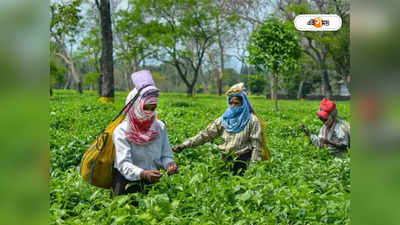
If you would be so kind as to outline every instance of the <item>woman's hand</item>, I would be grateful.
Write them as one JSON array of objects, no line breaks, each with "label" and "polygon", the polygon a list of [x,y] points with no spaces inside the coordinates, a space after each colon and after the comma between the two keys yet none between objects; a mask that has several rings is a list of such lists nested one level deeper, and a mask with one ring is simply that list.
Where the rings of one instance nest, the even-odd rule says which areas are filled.
[{"label": "woman's hand", "polygon": [[310,130],[307,128],[302,124],[301,126],[300,124],[300,129],[308,136],[312,135],[311,134]]},{"label": "woman's hand", "polygon": [[344,150],[348,147],[346,145],[342,144],[332,141],[329,140],[325,138],[321,138],[320,142],[322,143],[320,144],[330,145],[336,148]]},{"label": "woman's hand", "polygon": [[167,167],[167,174],[169,175],[176,174],[178,171],[178,167],[176,163],[174,162],[172,162],[168,164]]},{"label": "woman's hand", "polygon": [[143,170],[140,175],[140,177],[142,180],[146,180],[151,183],[155,183],[159,181],[159,180],[162,176],[162,174],[157,170]]},{"label": "woman's hand", "polygon": [[179,145],[177,145],[173,147],[173,151],[176,152],[181,152],[184,148],[185,147],[181,144]]}]

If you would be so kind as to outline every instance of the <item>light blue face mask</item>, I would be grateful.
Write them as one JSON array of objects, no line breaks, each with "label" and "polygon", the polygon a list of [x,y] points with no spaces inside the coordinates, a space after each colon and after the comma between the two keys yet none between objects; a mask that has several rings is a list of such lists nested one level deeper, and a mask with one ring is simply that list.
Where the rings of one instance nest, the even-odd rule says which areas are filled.
[{"label": "light blue face mask", "polygon": [[[238,133],[244,129],[250,119],[251,111],[251,106],[248,100],[246,93],[242,92],[239,93],[230,95],[227,100],[228,102],[228,107],[227,109],[222,116],[222,124],[226,131],[230,133]],[[234,107],[230,106],[229,102],[232,97],[240,97],[242,100],[242,106],[236,106]]]}]

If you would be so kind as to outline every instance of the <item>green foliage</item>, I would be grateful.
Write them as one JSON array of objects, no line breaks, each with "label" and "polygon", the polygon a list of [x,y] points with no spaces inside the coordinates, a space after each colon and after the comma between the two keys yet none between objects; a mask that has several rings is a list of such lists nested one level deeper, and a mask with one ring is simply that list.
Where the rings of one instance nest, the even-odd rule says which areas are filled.
[{"label": "green foliage", "polygon": [[147,16],[151,18],[146,24],[143,20],[143,26],[141,32],[152,45],[165,49],[173,49],[176,51],[168,53],[170,56],[179,58],[185,56],[194,56],[193,49],[181,48],[187,44],[187,42],[196,39],[198,41],[206,39],[210,35],[212,26],[212,13],[213,11],[211,5],[207,4],[208,1],[204,0],[200,1],[184,0],[176,2],[172,0],[160,1],[153,0],[151,1],[137,0],[131,2],[135,4],[135,8],[140,8],[141,10],[137,11],[141,15],[134,15],[135,19]]},{"label": "green foliage", "polygon": [[[314,0],[312,1],[304,2],[301,4],[289,4],[281,9],[288,15],[311,14],[318,14],[322,12],[330,14],[336,14],[340,16],[342,20],[342,27],[340,30],[333,32],[298,32],[298,34],[303,40],[303,51],[308,55],[303,55],[302,58],[306,57],[318,62],[317,66],[315,69],[317,73],[321,74],[320,70],[336,70],[336,76],[329,77],[325,82],[344,80],[350,75],[350,1],[348,0],[327,1],[321,4]],[[310,83],[309,86],[319,87],[319,82],[312,77],[308,77],[305,79]],[[313,64],[302,61],[302,65],[306,67],[314,66]]]},{"label": "green foliage", "polygon": [[99,63],[101,50],[102,48],[100,33],[100,28],[98,27],[93,27],[82,40],[81,43],[81,51],[80,56],[81,58],[89,56],[88,59],[89,64],[93,67],[94,67],[94,71],[99,72],[100,70],[100,65]]},{"label": "green foliage", "polygon": [[[340,75],[335,79],[340,80],[347,78],[345,77],[350,75],[350,28],[349,23],[343,23],[342,28],[338,31],[333,33],[329,38],[327,43],[325,43],[329,50],[332,56],[335,66],[336,71]],[[344,22],[350,19],[348,18],[343,18]],[[349,17],[349,15],[346,16]]]},{"label": "green foliage", "polygon": [[53,86],[59,87],[63,86],[63,85],[65,81],[65,74],[67,71],[65,67],[58,65],[54,59],[52,58],[50,58],[50,85]]},{"label": "green foliage", "polygon": [[248,59],[250,63],[256,66],[259,71],[264,71],[269,70],[275,75],[281,75],[281,73],[293,70],[297,66],[299,57],[300,57],[301,53],[299,42],[296,36],[296,32],[294,28],[291,24],[282,22],[275,18],[270,18],[263,24],[258,27],[255,32],[252,33],[250,39],[250,44],[248,45],[249,57]]},{"label": "green foliage", "polygon": [[[285,101],[281,103],[281,111],[276,114],[273,110],[273,102],[261,97],[251,96],[250,100],[256,112],[268,122],[266,132],[268,145],[273,158],[271,162],[260,162],[250,168],[243,177],[234,176],[225,170],[217,144],[221,143],[221,139],[195,148],[190,148],[179,154],[175,154],[176,160],[180,167],[180,173],[172,176],[163,176],[160,182],[153,186],[152,190],[146,195],[140,193],[111,199],[109,190],[98,189],[85,183],[76,169],[79,164],[83,153],[101,129],[105,127],[122,107],[127,93],[116,93],[115,105],[97,103],[97,94],[87,92],[80,96],[69,91],[56,91],[50,100],[49,123],[51,163],[50,198],[50,224],[214,224],[350,224],[350,159],[348,154],[342,159],[335,158],[327,153],[326,149],[319,149],[312,145],[299,128],[299,123],[307,124],[314,134],[318,131],[322,124],[315,115],[319,102]],[[225,96],[199,95],[195,98],[187,98],[180,94],[171,94],[161,93],[157,110],[161,119],[165,120],[171,145],[175,145],[196,134],[224,112],[227,106]],[[338,112],[345,119],[350,119],[349,102],[337,102]],[[139,201],[139,207],[134,207],[128,203],[132,197]]]},{"label": "green foliage", "polygon": [[79,21],[83,18],[80,14],[81,11],[79,7],[83,0],[73,0],[65,3],[61,3],[53,2],[50,6],[51,19],[50,24],[50,33],[53,38],[62,39],[66,36],[69,36],[71,42],[75,42],[74,38],[76,33],[77,33],[79,28],[82,24]]},{"label": "green foliage", "polygon": [[205,51],[213,42],[213,39],[216,34],[214,22],[214,13],[215,9],[209,0],[200,0],[196,1],[190,0],[183,0],[179,1],[169,0],[160,1],[156,0],[136,0],[131,2],[134,8],[140,8],[139,12],[143,18],[148,18],[143,21],[141,33],[146,41],[154,49],[153,53],[153,57],[163,62],[174,66],[187,88],[187,93],[191,95],[198,79],[199,71],[204,59]]},{"label": "green foliage", "polygon": [[247,74],[243,74],[237,73],[234,69],[230,68],[225,68],[224,71],[224,84],[230,87],[235,84],[241,82],[245,82],[243,83],[247,84]]},{"label": "green foliage", "polygon": [[249,78],[248,86],[252,94],[263,94],[264,91],[266,87],[266,83],[267,84],[264,76],[262,75],[251,75]]},{"label": "green foliage", "polygon": [[115,16],[116,24],[115,29],[116,33],[120,36],[120,43],[116,44],[117,56],[118,58],[128,64],[135,60],[139,63],[144,57],[148,55],[152,55],[149,41],[145,39],[149,26],[145,24],[145,20],[144,19],[145,15],[142,11],[142,3],[139,1],[131,1],[136,5],[128,10],[121,10],[117,12]]},{"label": "green foliage", "polygon": [[88,87],[94,89],[98,83],[99,75],[99,74],[95,72],[93,73],[89,73],[85,75],[84,76],[84,85],[87,89]]}]

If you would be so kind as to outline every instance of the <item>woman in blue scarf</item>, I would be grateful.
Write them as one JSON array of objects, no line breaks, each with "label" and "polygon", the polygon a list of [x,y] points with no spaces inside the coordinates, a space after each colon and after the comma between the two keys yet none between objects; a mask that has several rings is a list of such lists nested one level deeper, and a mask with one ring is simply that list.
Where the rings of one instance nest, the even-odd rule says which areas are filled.
[{"label": "woman in blue scarf", "polygon": [[201,145],[214,139],[221,136],[224,141],[224,143],[218,146],[222,153],[223,159],[226,161],[233,161],[233,167],[231,168],[234,174],[242,175],[247,168],[249,163],[254,163],[262,160],[262,152],[263,140],[262,129],[260,121],[257,116],[256,116],[247,96],[243,83],[240,83],[233,86],[228,90],[227,95],[228,108],[223,115],[207,126],[208,127],[195,136],[186,140],[182,144],[178,145],[173,148],[174,152],[179,152],[186,148]]}]

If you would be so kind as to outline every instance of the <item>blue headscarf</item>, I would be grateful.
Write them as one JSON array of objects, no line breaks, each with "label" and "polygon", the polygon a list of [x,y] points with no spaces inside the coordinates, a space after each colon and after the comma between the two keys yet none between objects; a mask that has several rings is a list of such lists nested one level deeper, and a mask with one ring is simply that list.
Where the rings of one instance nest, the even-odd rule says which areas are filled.
[{"label": "blue headscarf", "polygon": [[[224,113],[222,116],[222,125],[228,133],[238,133],[242,131],[250,120],[251,113],[252,111],[252,107],[248,99],[246,92],[242,91],[241,92],[229,95],[227,99],[228,104],[228,108]],[[232,97],[240,97],[242,100],[242,106],[232,107],[229,104],[229,102]]]}]

